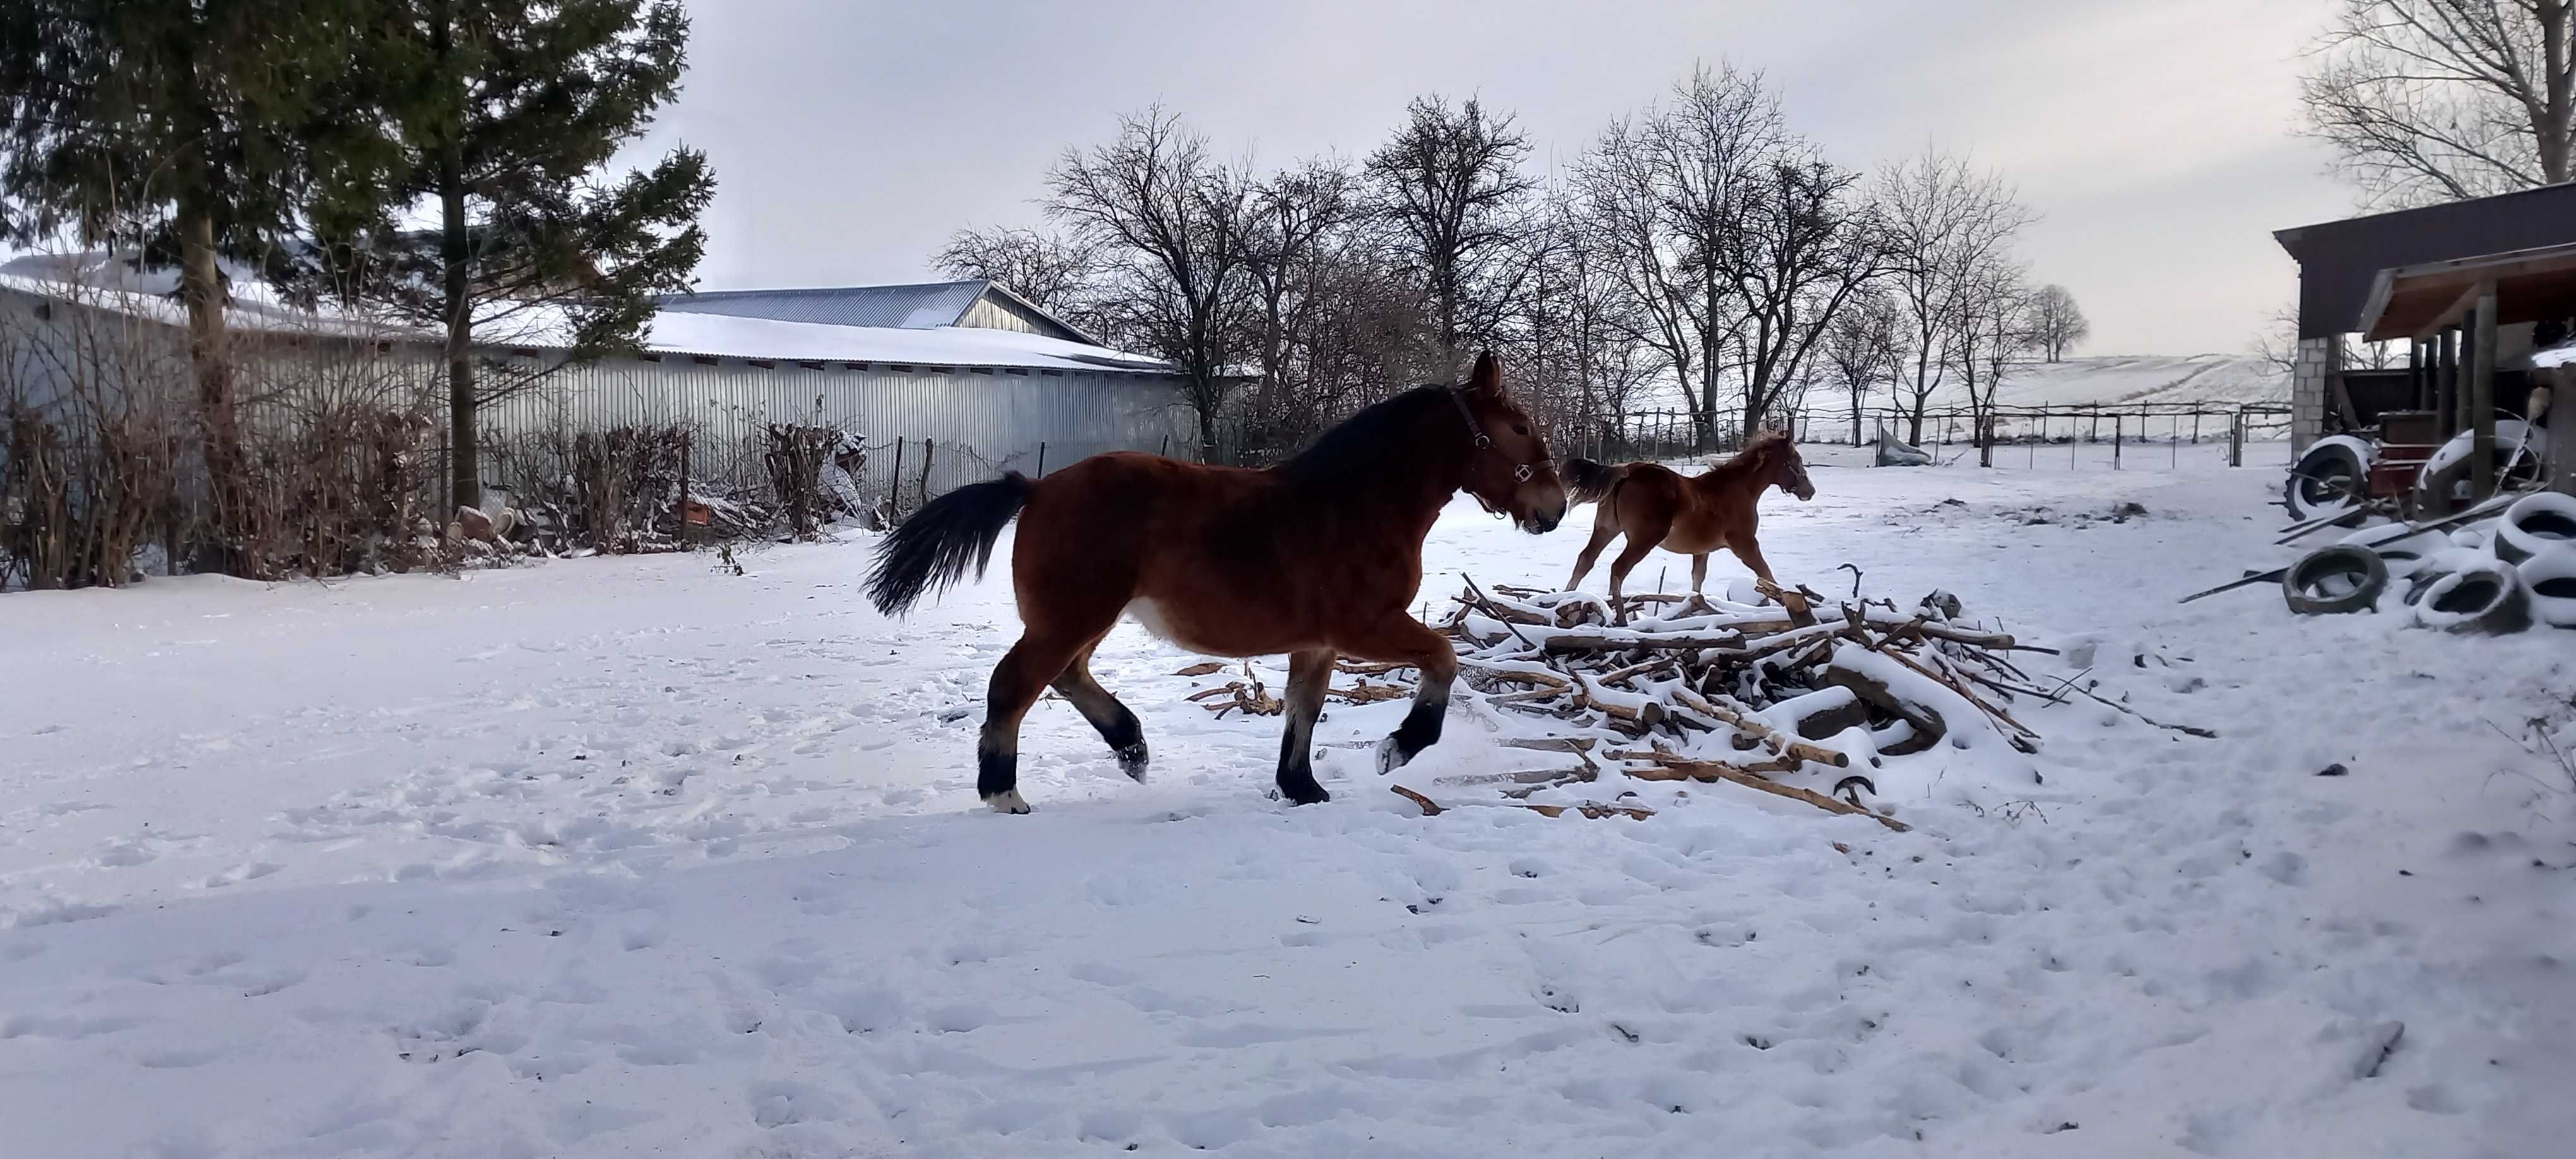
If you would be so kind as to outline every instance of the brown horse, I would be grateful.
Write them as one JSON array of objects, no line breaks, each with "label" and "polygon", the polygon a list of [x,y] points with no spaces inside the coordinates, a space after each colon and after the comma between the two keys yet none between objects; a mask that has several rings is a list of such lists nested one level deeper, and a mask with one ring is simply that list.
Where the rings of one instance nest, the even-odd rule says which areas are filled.
[{"label": "brown horse", "polygon": [[993,672],[978,750],[978,793],[995,812],[1024,813],[1030,808],[1016,786],[1017,738],[1023,715],[1050,685],[1100,732],[1130,776],[1142,781],[1148,756],[1136,716],[1096,682],[1088,669],[1093,650],[1124,613],[1160,638],[1196,652],[1226,657],[1289,654],[1286,725],[1275,779],[1280,793],[1297,805],[1328,800],[1311,769],[1309,738],[1338,655],[1413,666],[1422,676],[1410,713],[1378,749],[1380,771],[1398,767],[1439,738],[1456,661],[1448,641],[1407,613],[1422,578],[1421,546],[1442,507],[1461,489],[1534,535],[1559,524],[1567,503],[1541,436],[1505,392],[1494,357],[1480,356],[1466,384],[1418,387],[1361,411],[1292,459],[1267,470],[1214,467],[1129,452],[1096,455],[1034,482],[1016,473],[949,492],[925,506],[884,540],[868,583],[870,600],[885,614],[902,614],[930,589],[954,584],[971,565],[980,577],[1003,526],[1021,520],[1010,566],[1023,634]]},{"label": "brown horse", "polygon": [[1815,493],[1793,441],[1781,432],[1766,431],[1756,435],[1738,455],[1693,478],[1655,464],[1641,461],[1613,467],[1578,458],[1568,461],[1566,474],[1575,502],[1598,500],[1594,532],[1579,556],[1567,590],[1576,590],[1610,541],[1623,533],[1629,541],[1611,565],[1611,607],[1618,608],[1626,575],[1655,546],[1693,557],[1691,591],[1702,591],[1710,552],[1728,548],[1760,579],[1777,583],[1757,544],[1758,499],[1772,485],[1807,502]]}]

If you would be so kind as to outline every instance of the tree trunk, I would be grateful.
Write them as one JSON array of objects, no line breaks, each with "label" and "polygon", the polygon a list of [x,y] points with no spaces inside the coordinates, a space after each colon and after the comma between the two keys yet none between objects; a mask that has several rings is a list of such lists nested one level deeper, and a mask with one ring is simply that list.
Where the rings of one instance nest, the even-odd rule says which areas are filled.
[{"label": "tree trunk", "polygon": [[[462,130],[455,124],[442,128],[450,137],[439,145],[438,172],[441,212],[440,250],[446,323],[444,354],[449,388],[451,504],[457,508],[482,508],[483,498],[479,472],[477,405],[472,347],[472,308],[470,282],[472,247],[467,213],[462,141],[454,135]],[[453,19],[442,4],[433,33],[433,47],[440,61],[439,80],[447,84],[461,84],[447,65],[453,50]]]},{"label": "tree trunk", "polygon": [[2537,130],[2538,148],[2546,182],[2553,185],[2568,182],[2571,175],[2570,150],[2571,80],[2568,69],[2571,4],[2566,0],[2539,0],[2533,12],[2541,26],[2543,49],[2541,60],[2544,105]]},{"label": "tree trunk", "polygon": [[470,248],[462,177],[452,142],[441,167],[442,238],[441,250],[447,317],[444,353],[449,388],[451,501],[457,507],[481,508],[483,502],[478,460],[475,373],[471,349]]},{"label": "tree trunk", "polygon": [[196,382],[212,527],[210,566],[223,573],[248,578],[264,578],[252,541],[249,482],[230,365],[222,279],[217,260],[212,212],[207,202],[202,167],[190,165],[194,178],[178,200],[177,223],[182,245],[181,284],[188,324],[190,361]]}]

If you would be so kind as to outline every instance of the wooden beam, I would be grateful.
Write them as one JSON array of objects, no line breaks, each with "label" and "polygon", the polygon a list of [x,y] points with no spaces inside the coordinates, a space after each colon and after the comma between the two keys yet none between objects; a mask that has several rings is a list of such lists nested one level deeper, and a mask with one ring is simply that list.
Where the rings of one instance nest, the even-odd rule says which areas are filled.
[{"label": "wooden beam", "polygon": [[2471,457],[2472,501],[2484,501],[2495,492],[2494,461],[2495,429],[2494,383],[2497,297],[2495,282],[2483,279],[2475,297],[2475,323],[2476,345],[2470,392],[2470,425],[2474,435]]}]

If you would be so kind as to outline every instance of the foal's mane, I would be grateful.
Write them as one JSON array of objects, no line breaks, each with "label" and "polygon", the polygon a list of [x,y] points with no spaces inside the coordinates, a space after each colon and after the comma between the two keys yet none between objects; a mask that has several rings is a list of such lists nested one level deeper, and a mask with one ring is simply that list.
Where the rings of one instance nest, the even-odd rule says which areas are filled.
[{"label": "foal's mane", "polygon": [[1445,404],[1448,387],[1434,384],[1416,387],[1369,406],[1329,429],[1296,455],[1274,467],[1274,471],[1304,481],[1376,479],[1388,465],[1418,462],[1418,452],[1408,453],[1419,414],[1433,404]]},{"label": "foal's mane", "polygon": [[1785,454],[1793,450],[1789,437],[1783,432],[1775,430],[1764,430],[1755,434],[1738,453],[1724,463],[1712,468],[1709,474],[1739,477],[1757,474],[1770,468]]}]

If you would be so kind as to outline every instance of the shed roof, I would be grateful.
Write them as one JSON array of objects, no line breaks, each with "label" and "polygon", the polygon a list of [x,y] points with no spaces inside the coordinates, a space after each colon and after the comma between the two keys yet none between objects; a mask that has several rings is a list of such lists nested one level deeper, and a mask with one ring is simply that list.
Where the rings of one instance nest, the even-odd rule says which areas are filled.
[{"label": "shed roof", "polygon": [[2362,331],[2377,277],[2384,271],[2576,243],[2576,185],[2557,185],[2462,201],[2368,215],[2276,231],[2275,239],[2300,265],[2300,337],[2315,338]]},{"label": "shed roof", "polygon": [[2481,287],[2492,285],[2497,299],[2497,323],[2505,325],[2576,317],[2576,243],[2383,270],[2375,278],[2359,327],[2369,341],[2426,336],[2467,316]]}]

